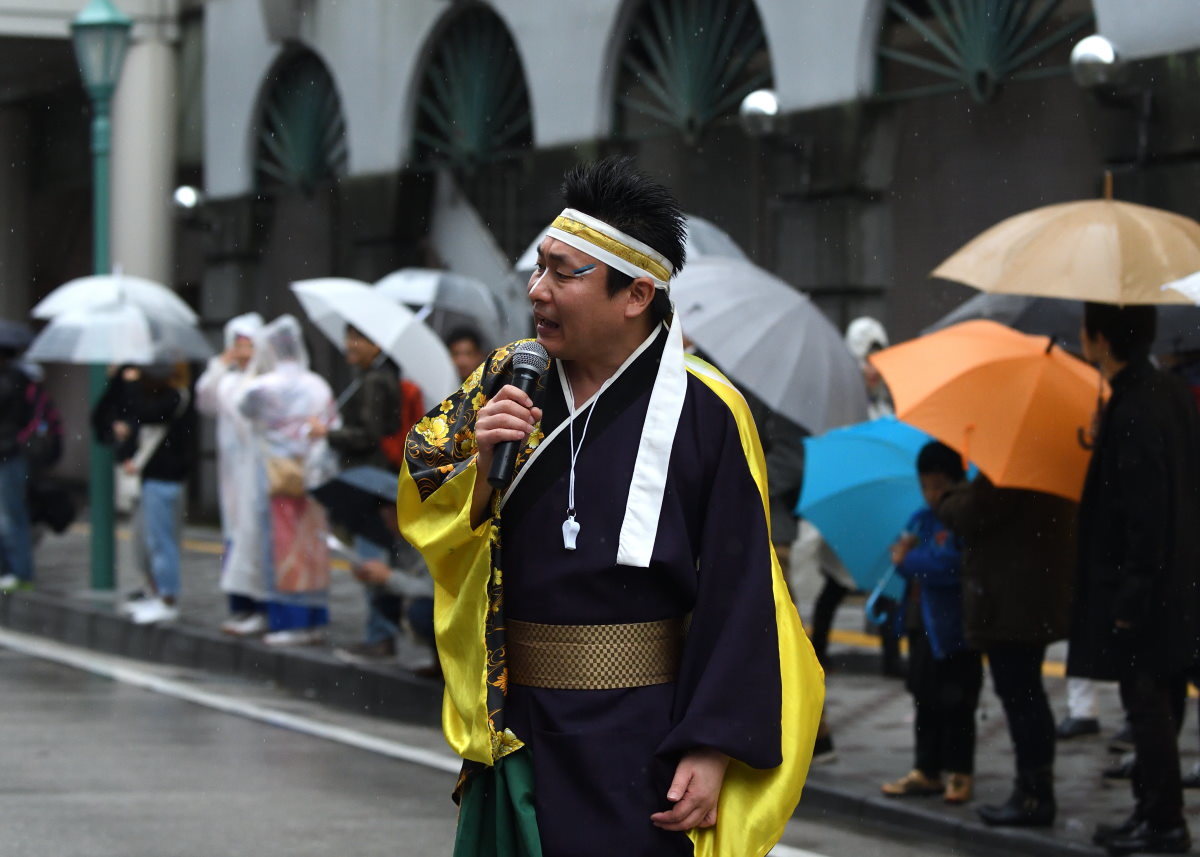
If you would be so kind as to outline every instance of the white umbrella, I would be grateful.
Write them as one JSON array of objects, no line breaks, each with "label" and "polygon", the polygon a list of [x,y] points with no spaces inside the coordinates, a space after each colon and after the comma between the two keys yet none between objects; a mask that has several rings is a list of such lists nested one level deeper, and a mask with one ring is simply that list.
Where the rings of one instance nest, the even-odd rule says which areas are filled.
[{"label": "white umbrella", "polygon": [[710,258],[688,263],[672,283],[672,294],[685,336],[691,338],[737,383],[744,386],[772,409],[817,434],[835,427],[863,421],[867,416],[866,394],[860,367],[845,345],[842,336],[806,295],[764,270],[746,262]]},{"label": "white umbrella", "polygon": [[144,365],[190,360],[205,360],[214,352],[200,332],[193,326],[175,321],[150,318],[140,307],[124,303],[117,303],[106,307],[67,311],[57,314],[35,339],[26,353],[26,359],[41,362],[60,362],[82,364],[133,364]]},{"label": "white umbrella", "polygon": [[32,308],[31,315],[36,318],[49,319],[66,312],[106,308],[121,303],[136,306],[151,318],[173,321],[182,324],[195,325],[198,321],[197,315],[178,295],[165,285],[143,278],[117,273],[109,275],[96,275],[74,279],[55,289]]},{"label": "white umbrella", "polygon": [[1196,304],[1200,305],[1200,270],[1184,277],[1161,286],[1163,291],[1172,290],[1183,295]]},{"label": "white umbrella", "polygon": [[[687,223],[687,235],[685,247],[687,263],[704,258],[722,258],[748,262],[748,258],[744,252],[728,234],[709,221],[694,215],[685,215]],[[514,270],[519,274],[528,275],[536,266],[538,247],[549,229],[548,225],[529,246],[515,263]]]},{"label": "white umbrella", "polygon": [[393,300],[421,308],[420,317],[424,320],[433,313],[441,311],[467,317],[476,323],[482,337],[493,346],[500,345],[504,323],[504,312],[498,297],[483,283],[473,278],[443,270],[419,268],[406,268],[388,274],[375,284],[375,289]]},{"label": "white umbrella", "polygon": [[345,278],[320,278],[292,283],[291,287],[312,323],[340,348],[344,347],[345,330],[348,324],[360,331],[400,365],[406,376],[420,386],[427,401],[440,401],[459,386],[458,377],[446,348],[436,334],[409,310],[365,283]]}]

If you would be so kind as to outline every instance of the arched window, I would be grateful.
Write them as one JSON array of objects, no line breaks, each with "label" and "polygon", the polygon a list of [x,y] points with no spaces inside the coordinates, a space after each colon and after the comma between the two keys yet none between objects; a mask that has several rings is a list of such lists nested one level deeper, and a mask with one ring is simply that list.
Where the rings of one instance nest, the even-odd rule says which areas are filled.
[{"label": "arched window", "polygon": [[736,112],[743,98],[752,91],[772,85],[772,75],[765,33],[753,0],[642,0],[633,15],[620,57],[616,87],[615,132],[622,137],[637,138],[661,134],[665,127],[680,132],[689,143],[695,143],[712,122]]},{"label": "arched window", "polygon": [[878,94],[885,98],[900,99],[967,91],[980,104],[994,100],[1004,84],[1066,73],[1070,45],[1094,24],[1090,0],[907,0],[886,0],[886,14],[878,50],[879,62]]},{"label": "arched window", "polygon": [[414,137],[414,160],[425,165],[444,164],[467,169],[509,157],[532,144],[531,110],[525,78],[515,46],[502,20],[485,6],[472,6],[457,15],[438,37],[423,73],[418,98]]},{"label": "arched window", "polygon": [[257,188],[265,190],[277,187],[295,188],[309,194],[319,182],[345,174],[348,160],[345,123],[334,81],[322,61],[310,51],[297,51],[280,62],[267,78],[260,109],[255,163]]}]

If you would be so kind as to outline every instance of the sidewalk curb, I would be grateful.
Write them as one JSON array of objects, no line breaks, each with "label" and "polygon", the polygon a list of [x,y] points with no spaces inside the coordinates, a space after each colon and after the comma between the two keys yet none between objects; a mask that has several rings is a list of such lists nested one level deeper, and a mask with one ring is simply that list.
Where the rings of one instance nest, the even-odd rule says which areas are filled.
[{"label": "sidewalk curb", "polygon": [[[0,598],[0,626],[95,651],[155,663],[178,666],[272,684],[310,700],[358,713],[427,726],[440,723],[442,684],[437,681],[420,678],[403,671],[343,664],[326,651],[311,649],[274,650],[257,641],[232,638],[218,632],[183,625],[137,626],[107,610],[39,593],[16,593]],[[885,830],[889,828],[928,834],[971,854],[1034,857],[1093,857],[1104,852],[1082,842],[1036,832],[989,827],[903,802],[875,796],[810,779],[797,815],[828,813],[843,821]]]},{"label": "sidewalk curb", "polygon": [[964,820],[898,800],[869,795],[810,779],[805,786],[802,801],[796,814],[802,816],[825,812],[842,820],[877,828],[899,828],[909,833],[927,834],[969,854],[990,855],[1008,855],[1019,854],[1023,857],[1096,857],[1106,852],[1090,844],[1074,839],[1064,839],[1058,831],[1048,834],[1025,829],[988,827],[974,820]]},{"label": "sidewalk curb", "polygon": [[404,670],[342,664],[328,651],[312,649],[272,649],[255,640],[236,639],[214,631],[181,625],[138,626],[105,610],[38,593],[16,593],[0,598],[0,626],[92,650],[139,660],[202,670],[259,682],[268,682],[310,700],[357,713],[428,725],[440,723],[442,683],[412,675]]}]

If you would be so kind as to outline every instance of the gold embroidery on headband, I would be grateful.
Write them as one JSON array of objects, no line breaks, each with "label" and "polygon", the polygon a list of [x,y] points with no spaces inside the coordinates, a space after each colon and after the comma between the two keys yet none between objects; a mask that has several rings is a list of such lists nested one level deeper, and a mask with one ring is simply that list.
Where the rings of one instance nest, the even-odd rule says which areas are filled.
[{"label": "gold embroidery on headband", "polygon": [[577,236],[598,247],[646,271],[655,278],[665,283],[670,279],[671,272],[659,262],[607,235],[579,222],[559,215],[552,223],[552,227]]}]

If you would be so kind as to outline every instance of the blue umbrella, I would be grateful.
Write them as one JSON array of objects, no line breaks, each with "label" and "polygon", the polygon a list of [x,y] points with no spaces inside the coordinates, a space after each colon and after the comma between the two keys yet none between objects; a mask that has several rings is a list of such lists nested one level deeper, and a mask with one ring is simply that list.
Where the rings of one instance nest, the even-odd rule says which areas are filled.
[{"label": "blue umbrella", "polygon": [[[913,513],[925,505],[916,472],[916,458],[921,448],[931,440],[928,434],[889,417],[830,431],[822,436],[805,438],[804,480],[796,512],[814,523],[862,590],[873,590],[891,571],[890,549]],[[902,585],[898,579],[885,587],[893,597]]]}]

